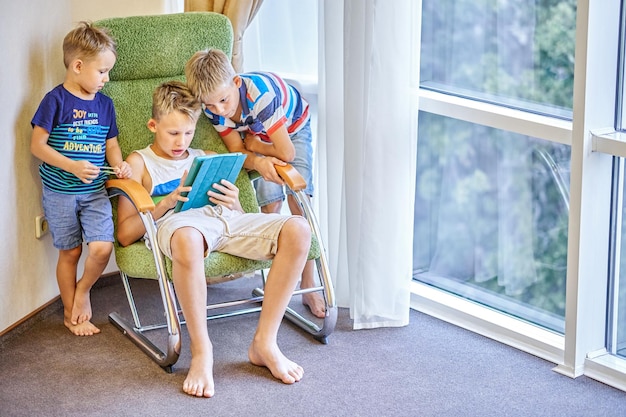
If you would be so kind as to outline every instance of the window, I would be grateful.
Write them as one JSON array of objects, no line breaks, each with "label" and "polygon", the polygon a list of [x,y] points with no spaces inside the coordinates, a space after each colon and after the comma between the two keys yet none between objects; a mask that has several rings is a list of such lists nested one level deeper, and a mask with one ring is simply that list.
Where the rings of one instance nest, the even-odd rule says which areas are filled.
[{"label": "window", "polygon": [[[625,2],[613,0],[603,3],[570,0],[485,2],[423,0],[417,181],[414,257],[414,291],[427,308],[441,317],[556,362],[555,371],[573,377],[584,374],[626,391],[626,248],[624,159],[626,155],[626,86]],[[527,340],[546,341],[531,347]],[[527,330],[526,339],[517,336]]]},{"label": "window", "polygon": [[568,139],[572,119],[576,1],[524,1],[492,2],[423,0],[420,88],[422,92],[419,118],[414,250],[414,279],[421,282],[558,333],[564,334],[569,209],[570,149]]},{"label": "window", "polygon": [[[301,0],[297,2],[286,0],[264,0],[257,14],[245,32],[243,45],[244,63],[244,71],[262,70],[275,72],[284,77],[296,79],[310,92],[310,84],[317,83],[317,49],[317,0]],[[280,47],[267,48],[263,45],[280,45]]]},{"label": "window", "polygon": [[419,120],[419,133],[415,217],[414,277],[421,281],[560,333],[564,331],[569,193],[569,168],[570,151],[568,146],[423,112]]},{"label": "window", "polygon": [[[572,377],[586,375],[626,391],[626,236],[623,167],[612,169],[611,160],[623,166],[626,153],[626,132],[614,131],[626,125],[623,100],[615,104],[615,95],[626,96],[624,75],[616,83],[616,73],[626,73],[626,53],[617,58],[617,50],[626,50],[625,41],[618,48],[621,0],[607,0],[603,2],[566,0],[477,2],[468,0],[422,0],[420,60],[419,118],[415,224],[413,307],[557,363],[556,371]],[[246,54],[246,68],[267,67],[269,63],[248,66],[254,59]],[[609,215],[612,211],[613,240],[609,240]],[[262,9],[286,0],[266,0]],[[608,286],[610,269],[614,271],[612,286]],[[290,71],[281,63],[280,71]]]},{"label": "window", "polygon": [[616,116],[614,138],[619,139],[612,144],[616,145],[613,159],[612,218],[611,223],[612,227],[611,242],[612,251],[610,281],[608,307],[607,347],[610,354],[626,359],[626,221],[626,202],[624,198],[626,189],[626,184],[624,180],[624,152],[621,139],[626,131],[626,92],[624,84],[626,77],[626,18],[625,14],[626,4],[622,3],[622,9],[620,42],[618,66],[618,75],[616,107]]}]

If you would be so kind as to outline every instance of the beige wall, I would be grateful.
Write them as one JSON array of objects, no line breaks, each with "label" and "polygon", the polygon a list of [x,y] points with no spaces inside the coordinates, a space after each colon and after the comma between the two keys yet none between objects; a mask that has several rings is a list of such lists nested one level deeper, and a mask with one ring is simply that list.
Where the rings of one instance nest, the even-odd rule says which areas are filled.
[{"label": "beige wall", "polygon": [[71,0],[70,3],[72,7],[72,18],[73,22],[77,22],[81,20],[90,20],[92,21],[104,18],[115,17],[169,13],[183,11],[183,0],[111,0],[105,1],[83,0]]},{"label": "beige wall", "polygon": [[[65,34],[80,20],[95,20],[106,17],[162,13],[178,11],[179,0],[110,0],[106,2],[91,0],[28,0],[28,8],[21,2],[0,0],[0,47],[4,61],[0,68],[0,128],[4,147],[0,153],[0,173],[1,183],[0,212],[4,216],[0,223],[0,319],[0,333],[58,296],[55,272],[57,251],[53,248],[49,233],[40,240],[35,238],[35,217],[41,213],[41,185],[37,170],[39,161],[32,156],[29,149],[31,130],[30,121],[43,95],[63,80],[64,71],[61,53],[61,43]],[[115,272],[115,263],[111,262],[106,272]]]}]

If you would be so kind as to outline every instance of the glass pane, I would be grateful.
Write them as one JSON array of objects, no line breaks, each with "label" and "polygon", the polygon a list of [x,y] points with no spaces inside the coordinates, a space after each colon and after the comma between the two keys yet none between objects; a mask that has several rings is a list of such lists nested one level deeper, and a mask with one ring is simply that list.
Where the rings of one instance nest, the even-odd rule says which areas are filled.
[{"label": "glass pane", "polygon": [[574,49],[576,11],[576,0],[520,0],[498,1],[454,0],[423,0],[422,34],[420,82],[422,87],[571,120],[573,96]]},{"label": "glass pane", "polygon": [[[621,196],[612,196],[622,200],[617,215],[621,217],[618,221],[619,229],[618,241],[611,243],[618,244],[617,260],[619,269],[617,274],[613,278],[613,297],[609,297],[613,305],[613,309],[609,309],[613,312],[612,320],[612,326],[615,332],[609,332],[609,350],[614,354],[626,358],[626,221],[626,201],[623,197],[626,190],[626,181],[623,181],[624,172],[622,168],[619,174],[615,177],[616,181],[621,175],[622,179],[622,187],[617,191],[621,193]],[[623,158],[614,157],[614,162],[619,163],[623,166]]]},{"label": "glass pane", "polygon": [[421,112],[419,118],[414,241],[414,279],[421,281],[560,333],[564,330],[568,219],[569,215],[569,173],[570,147],[428,113]]},{"label": "glass pane", "polygon": [[618,74],[617,81],[618,85],[617,89],[616,112],[616,130],[626,131],[626,2],[622,1],[621,4],[621,20],[618,59]]}]

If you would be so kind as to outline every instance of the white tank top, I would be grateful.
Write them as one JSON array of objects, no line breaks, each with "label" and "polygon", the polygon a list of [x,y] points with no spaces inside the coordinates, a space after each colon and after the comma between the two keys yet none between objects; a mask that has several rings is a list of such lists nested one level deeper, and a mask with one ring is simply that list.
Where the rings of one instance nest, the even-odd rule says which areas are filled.
[{"label": "white tank top", "polygon": [[144,161],[146,169],[152,180],[152,188],[150,191],[150,196],[160,196],[167,195],[178,187],[181,178],[185,170],[189,169],[195,157],[201,155],[206,155],[203,150],[189,148],[187,158],[178,160],[172,160],[163,158],[155,154],[153,150],[149,146],[143,149],[134,151],[140,155]]}]

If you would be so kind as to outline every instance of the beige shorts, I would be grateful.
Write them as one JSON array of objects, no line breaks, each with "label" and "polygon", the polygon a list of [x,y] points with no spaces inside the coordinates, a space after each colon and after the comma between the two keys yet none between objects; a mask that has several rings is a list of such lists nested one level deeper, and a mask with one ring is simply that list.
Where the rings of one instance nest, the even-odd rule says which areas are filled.
[{"label": "beige shorts", "polygon": [[164,254],[171,259],[172,255],[170,242],[175,231],[183,227],[192,227],[198,230],[204,237],[208,249],[205,256],[214,251],[218,251],[253,260],[265,260],[272,259],[276,253],[278,236],[285,222],[294,216],[275,214],[253,213],[242,213],[219,206],[207,206],[176,213],[171,211],[157,221],[157,239],[159,247]]}]

